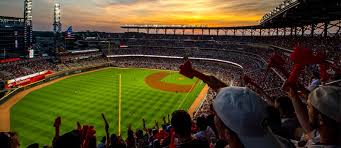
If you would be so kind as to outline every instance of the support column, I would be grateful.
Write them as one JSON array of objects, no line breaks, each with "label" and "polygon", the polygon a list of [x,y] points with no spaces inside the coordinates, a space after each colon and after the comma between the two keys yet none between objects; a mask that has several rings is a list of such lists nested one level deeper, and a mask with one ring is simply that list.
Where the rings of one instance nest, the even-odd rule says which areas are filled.
[{"label": "support column", "polygon": [[219,29],[217,29],[217,36],[219,36]]},{"label": "support column", "polygon": [[262,35],[262,29],[258,30],[260,31],[259,34],[261,37]]},{"label": "support column", "polygon": [[290,27],[290,36],[294,35],[293,34],[293,27]]},{"label": "support column", "polygon": [[294,29],[295,33],[295,36],[297,36],[297,29],[296,25]]},{"label": "support column", "polygon": [[204,29],[202,29],[202,35],[204,35]]},{"label": "support column", "polygon": [[324,37],[327,37],[328,35],[328,26],[329,22],[324,22]]},{"label": "support column", "polygon": [[276,28],[276,36],[279,36],[279,28]]},{"label": "support column", "polygon": [[211,29],[208,29],[209,36],[210,35],[212,34],[210,34],[211,30]]},{"label": "support column", "polygon": [[311,37],[315,36],[314,35],[315,29],[315,24],[312,24],[311,27]]},{"label": "support column", "polygon": [[304,26],[301,27],[302,32],[301,36],[304,36],[305,30]]},{"label": "support column", "polygon": [[176,33],[176,29],[173,29],[173,35],[177,34]]},{"label": "support column", "polygon": [[268,36],[270,36],[271,28],[269,28],[268,31]]},{"label": "support column", "polygon": [[166,36],[167,32],[167,29],[165,29],[164,33]]},{"label": "support column", "polygon": [[236,29],[234,29],[234,36],[236,36]]},{"label": "support column", "polygon": [[185,34],[185,29],[182,29],[183,35]]},{"label": "support column", "polygon": [[192,35],[194,35],[195,30],[193,28],[192,31]]},{"label": "support column", "polygon": [[145,29],[147,30],[147,34],[149,34],[149,28]]}]

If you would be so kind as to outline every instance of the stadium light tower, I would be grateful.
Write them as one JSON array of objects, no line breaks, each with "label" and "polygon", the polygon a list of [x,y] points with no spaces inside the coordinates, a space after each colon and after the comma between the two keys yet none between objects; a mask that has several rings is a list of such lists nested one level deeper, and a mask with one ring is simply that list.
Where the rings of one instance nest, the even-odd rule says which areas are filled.
[{"label": "stadium light tower", "polygon": [[62,28],[61,19],[61,6],[59,1],[58,0],[54,0],[54,17],[53,30],[55,34],[61,33]]},{"label": "stadium light tower", "polygon": [[25,21],[24,35],[25,39],[24,37],[25,49],[27,50],[31,50],[32,48],[32,0],[25,0],[24,3],[24,23]]}]

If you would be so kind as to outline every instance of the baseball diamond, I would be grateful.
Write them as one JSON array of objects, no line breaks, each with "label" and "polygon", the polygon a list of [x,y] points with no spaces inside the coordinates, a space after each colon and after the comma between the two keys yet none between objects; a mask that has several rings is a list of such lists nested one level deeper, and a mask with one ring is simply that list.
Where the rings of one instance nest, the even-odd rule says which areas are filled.
[{"label": "baseball diamond", "polygon": [[[10,130],[21,131],[20,138],[23,146],[33,142],[48,144],[53,137],[53,119],[57,116],[61,116],[64,122],[60,132],[70,131],[75,128],[77,120],[82,124],[89,124],[97,127],[104,126],[100,114],[105,113],[110,124],[110,131],[117,133],[125,133],[129,124],[136,128],[141,128],[142,124],[134,121],[142,121],[143,117],[147,122],[147,126],[153,126],[155,120],[161,123],[163,116],[170,114],[177,109],[196,109],[191,106],[204,87],[204,83],[200,82],[196,79],[182,78],[182,76],[174,71],[167,71],[144,69],[130,69],[108,68],[69,77],[31,92],[24,97],[10,109]],[[171,84],[172,88],[166,88],[161,85],[149,84],[149,82],[165,81],[161,83]],[[97,135],[105,135],[105,130],[96,130]],[[162,77],[154,77],[163,73]],[[122,105],[119,111],[119,101]],[[119,81],[121,74],[121,86]],[[118,117],[122,117],[120,122]],[[196,101],[198,105],[201,102]],[[121,123],[120,129],[117,129]],[[205,96],[201,96],[200,100]],[[121,87],[121,92],[118,91]],[[181,77],[182,79],[176,79]]]}]

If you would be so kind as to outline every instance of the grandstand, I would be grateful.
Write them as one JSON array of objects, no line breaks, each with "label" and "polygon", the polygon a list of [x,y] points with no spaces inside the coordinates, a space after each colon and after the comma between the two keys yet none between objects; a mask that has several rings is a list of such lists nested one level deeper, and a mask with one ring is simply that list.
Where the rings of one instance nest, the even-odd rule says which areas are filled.
[{"label": "grandstand", "polygon": [[[18,135],[29,135],[23,131],[12,131],[12,129],[25,129],[19,126],[23,121],[10,116],[13,111],[24,117],[30,113],[23,112],[19,106],[28,106],[34,109],[43,109],[39,105],[32,107],[28,101],[21,103],[17,96],[23,94],[38,97],[37,92],[31,90],[53,87],[52,83],[61,79],[89,75],[93,77],[82,77],[82,85],[75,84],[68,89],[105,86],[94,82],[93,78],[117,83],[117,96],[110,94],[110,88],[100,93],[92,92],[97,95],[115,96],[119,105],[113,105],[121,111],[121,96],[127,94],[121,90],[122,71],[106,71],[107,75],[97,75],[91,72],[109,67],[128,69],[130,86],[123,87],[123,91],[135,94],[138,89],[153,91],[143,87],[147,82],[139,79],[140,75],[147,77],[150,71],[157,71],[183,74],[181,78],[177,75],[167,79],[181,83],[189,83],[189,90],[182,94],[179,89],[173,92],[151,93],[155,97],[159,97],[162,103],[154,103],[144,99],[149,97],[141,98],[146,104],[140,102],[130,106],[125,105],[123,109],[135,108],[122,118],[132,122],[122,126],[125,128],[121,135],[121,114],[115,120],[111,114],[100,114],[92,119],[84,119],[81,117],[92,117],[87,112],[101,111],[101,107],[72,114],[72,117],[65,115],[67,119],[79,117],[82,121],[94,123],[97,127],[77,124],[77,128],[63,135],[60,131],[61,117],[56,117],[55,122],[51,119],[39,119],[41,125],[40,130],[31,137],[20,137],[26,145],[32,144],[34,137],[38,141],[47,141],[51,143],[38,143],[50,147],[65,147],[76,143],[77,147],[96,147],[96,143],[104,147],[223,147],[228,145],[233,148],[236,141],[245,147],[308,147],[323,146],[341,147],[341,134],[340,108],[341,66],[341,2],[337,0],[324,1],[320,0],[287,0],[263,16],[258,25],[226,27],[212,27],[205,25],[123,25],[120,27],[128,31],[124,33],[76,32],[76,47],[86,49],[64,51],[52,56],[43,56],[30,59],[15,58],[0,60],[0,81],[3,82],[0,103],[0,113],[9,115],[0,117],[0,129],[0,139],[7,136],[10,141],[18,140]],[[240,101],[256,111],[234,106],[225,100]],[[185,101],[186,107],[173,107],[184,104],[159,95],[163,93],[172,96],[179,96],[180,102]],[[250,145],[244,138],[249,139],[270,136],[277,140],[262,139]],[[228,113],[219,107],[228,104],[234,114]],[[163,116],[160,111],[163,106],[173,109],[183,109],[191,114],[177,110],[162,110]],[[51,113],[35,110],[44,117],[52,117]],[[251,101],[239,96],[235,99],[234,95],[250,95]],[[256,118],[266,114],[266,119],[260,123]],[[230,139],[220,134],[227,131],[230,137],[239,139]],[[244,124],[234,125],[234,118]],[[71,130],[73,125],[64,125],[64,119],[62,125]],[[189,95],[194,98],[192,102],[185,99]],[[82,96],[78,90],[70,91],[75,94]],[[57,106],[72,110],[57,102]],[[144,117],[148,114],[148,118],[137,117],[132,114],[137,114]],[[52,93],[63,96],[63,92],[58,93],[48,90]],[[46,138],[42,140],[38,138],[49,135],[50,139]],[[133,112],[142,108],[144,113]],[[84,103],[75,104],[81,109]],[[95,84],[85,84],[87,79]],[[37,122],[26,118],[25,121]],[[70,78],[67,84],[72,86]],[[202,86],[200,80],[208,86]],[[313,108],[315,116],[311,116]],[[246,109],[250,112],[242,114]],[[140,121],[132,121],[132,117]],[[169,83],[163,82],[162,87]],[[153,117],[156,112],[158,119]],[[50,105],[44,99],[46,106]],[[262,129],[256,129],[262,124]],[[255,103],[261,106],[254,107]],[[194,80],[186,79],[196,77]],[[320,122],[309,121],[313,119]],[[230,92],[229,96],[223,95]],[[109,74],[115,74],[114,78]],[[149,93],[143,92],[138,95]],[[160,98],[171,100],[165,101]]]}]

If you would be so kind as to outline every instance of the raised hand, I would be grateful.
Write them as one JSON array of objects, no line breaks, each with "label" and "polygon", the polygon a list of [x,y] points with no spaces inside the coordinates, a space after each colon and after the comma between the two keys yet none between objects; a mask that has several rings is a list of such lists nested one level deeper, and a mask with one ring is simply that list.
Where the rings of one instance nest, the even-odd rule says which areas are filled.
[{"label": "raised hand", "polygon": [[180,72],[179,70],[180,74],[181,74],[187,77],[192,79],[194,76],[194,70],[193,70],[191,62],[188,60],[187,60],[184,64],[180,66]]},{"label": "raised hand", "polygon": [[146,125],[144,117],[142,120],[143,122],[143,129],[146,129]]},{"label": "raised hand", "polygon": [[82,127],[79,121],[77,123],[77,130],[80,131],[82,130]]},{"label": "raised hand", "polygon": [[180,74],[181,74],[189,78],[191,78],[196,77],[204,82],[210,86],[213,90],[217,91],[221,88],[226,87],[227,85],[215,77],[213,76],[209,76],[202,73],[192,68],[191,62],[188,59],[184,64],[180,66]]},{"label": "raised hand", "polygon": [[54,127],[57,128],[59,128],[61,124],[61,117],[60,116],[56,118],[54,123]]}]

